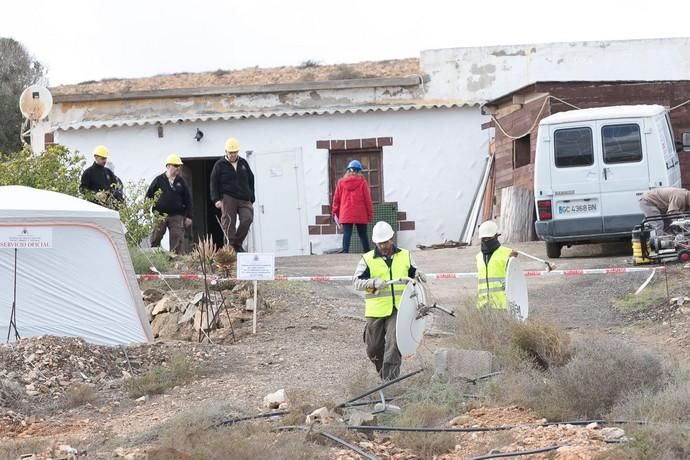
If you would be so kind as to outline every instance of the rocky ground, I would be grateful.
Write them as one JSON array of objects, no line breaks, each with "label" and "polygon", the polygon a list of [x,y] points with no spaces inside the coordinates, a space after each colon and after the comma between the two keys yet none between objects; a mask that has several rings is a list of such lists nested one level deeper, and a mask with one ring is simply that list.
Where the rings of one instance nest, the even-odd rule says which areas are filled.
[{"label": "rocky ground", "polygon": [[[171,285],[175,294],[158,281],[141,284],[158,339],[152,344],[118,347],[93,346],[76,339],[48,337],[32,338],[0,346],[0,458],[16,459],[23,454],[37,454],[36,458],[146,458],[185,458],[184,449],[166,450],[175,446],[162,445],[159,433],[193,413],[212,414],[217,420],[252,415],[268,410],[262,401],[266,395],[285,388],[288,408],[304,398],[329,408],[377,382],[364,355],[362,336],[362,297],[343,282],[288,282],[262,283],[257,335],[251,333],[251,311],[246,311],[247,289],[228,286],[222,292],[228,308],[217,315],[218,325],[201,344],[196,326],[206,323],[189,305],[199,305],[201,287],[187,281]],[[617,336],[659,350],[687,363],[690,345],[688,304],[680,300],[652,312],[614,310],[611,303],[633,292],[644,280],[647,274],[621,274],[608,277],[544,277],[528,279],[532,315],[555,322],[577,334],[594,331]],[[560,446],[551,453],[535,454],[529,458],[587,459],[608,448],[606,437],[612,435],[599,426],[571,426],[533,427],[540,422],[532,412],[511,408],[477,408],[455,420],[457,427],[521,425],[498,433],[461,433],[444,459],[465,458],[497,449],[506,452]],[[132,397],[126,382],[151,370],[172,366],[179,355],[191,360],[193,373],[185,382],[167,388],[163,393]],[[358,255],[332,255],[279,259],[278,270],[284,275],[349,274],[354,270]],[[455,272],[474,271],[472,248],[415,251],[419,268],[427,272]],[[602,256],[596,247],[567,249],[557,268],[628,266],[626,247]],[[448,317],[436,317],[417,356],[404,361],[402,373],[430,364],[432,351],[447,344],[455,326]],[[429,284],[435,300],[444,305],[457,306],[467,301],[475,286],[469,280],[432,280]],[[392,436],[361,434],[357,445],[381,458],[415,458],[409,451],[396,445]],[[324,458],[358,458],[349,450],[342,450],[331,444],[312,444]],[[673,287],[669,295],[684,297],[681,287],[687,280],[686,270],[676,267],[669,271]],[[543,245],[527,244],[518,247],[543,258]],[[664,278],[657,276],[648,289],[664,289]],[[524,269],[542,269],[538,262],[523,261]]]}]

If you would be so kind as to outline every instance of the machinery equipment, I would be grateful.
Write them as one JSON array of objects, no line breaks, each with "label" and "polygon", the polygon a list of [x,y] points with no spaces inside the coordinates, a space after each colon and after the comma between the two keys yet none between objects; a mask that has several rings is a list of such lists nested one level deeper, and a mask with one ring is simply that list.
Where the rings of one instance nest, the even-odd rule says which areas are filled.
[{"label": "machinery equipment", "polygon": [[[635,226],[632,233],[633,261],[635,265],[654,263],[660,263],[679,260],[684,263],[690,262],[690,213],[675,213],[644,218],[640,225]],[[654,223],[662,222],[664,230],[658,233],[654,227]]]}]

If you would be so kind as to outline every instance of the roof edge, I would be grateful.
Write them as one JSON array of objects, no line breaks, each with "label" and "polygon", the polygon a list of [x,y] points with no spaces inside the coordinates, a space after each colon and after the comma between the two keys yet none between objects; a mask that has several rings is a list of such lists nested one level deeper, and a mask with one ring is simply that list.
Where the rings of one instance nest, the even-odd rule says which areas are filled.
[{"label": "roof edge", "polygon": [[232,95],[271,93],[333,89],[341,89],[418,86],[427,81],[428,77],[417,75],[402,77],[369,78],[345,80],[327,80],[285,83],[266,85],[244,85],[225,87],[182,88],[120,92],[108,94],[90,93],[61,95],[57,94],[52,97],[55,103],[149,99],[203,96]]}]

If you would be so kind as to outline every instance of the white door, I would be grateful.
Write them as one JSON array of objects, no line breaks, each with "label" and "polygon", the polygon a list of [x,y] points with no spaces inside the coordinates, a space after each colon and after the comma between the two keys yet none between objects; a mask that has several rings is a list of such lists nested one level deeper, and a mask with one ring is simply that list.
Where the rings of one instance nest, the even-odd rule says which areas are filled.
[{"label": "white door", "polygon": [[639,196],[649,188],[649,169],[644,121],[637,119],[617,119],[597,122],[597,128],[601,153],[601,180],[602,206],[604,229],[607,233],[618,232],[631,232],[634,226],[640,223],[642,216],[638,202]]},{"label": "white door", "polygon": [[596,127],[594,122],[585,122],[561,127],[550,127],[550,140],[552,147],[552,153],[550,161],[551,181],[554,202],[553,206],[554,236],[567,235],[585,235],[601,233],[603,228],[602,220],[600,184],[601,165],[595,142]]},{"label": "white door", "polygon": [[275,152],[256,152],[252,155],[255,180],[256,201],[254,207],[256,231],[256,252],[273,253],[277,256],[287,256],[308,254],[307,242],[308,238],[306,220],[304,213],[303,179],[301,161],[301,150]]}]

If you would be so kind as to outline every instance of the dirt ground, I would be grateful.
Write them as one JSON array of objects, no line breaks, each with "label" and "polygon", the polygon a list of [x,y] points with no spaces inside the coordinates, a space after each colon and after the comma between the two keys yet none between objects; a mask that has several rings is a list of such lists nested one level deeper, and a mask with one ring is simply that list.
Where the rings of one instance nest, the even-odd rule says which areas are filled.
[{"label": "dirt ground", "polygon": [[[36,439],[68,440],[78,450],[80,443],[91,446],[90,458],[109,458],[111,441],[121,439],[124,446],[145,445],[147,433],[179,415],[192,410],[222,407],[227,417],[257,414],[261,409],[264,396],[279,389],[306,392],[316,400],[333,403],[345,401],[357,379],[373,378],[373,370],[364,353],[362,334],[364,325],[362,296],[344,282],[266,282],[261,284],[261,293],[271,308],[259,314],[258,333],[252,336],[249,323],[237,331],[241,338],[238,343],[194,344],[194,350],[209,371],[189,384],[173,388],[162,395],[156,395],[144,402],[135,402],[119,389],[101,389],[97,401],[43,419],[31,420],[19,428],[1,431],[3,442]],[[647,278],[648,272],[609,275],[549,276],[528,279],[531,316],[553,322],[577,334],[586,332],[616,335],[665,353],[687,364],[690,354],[690,338],[686,322],[681,328],[672,321],[645,322],[635,321],[611,308],[612,301],[631,293]],[[594,245],[564,249],[563,257],[554,261],[559,269],[619,267],[631,266],[628,245]],[[277,260],[277,272],[282,275],[351,275],[360,256],[351,254],[330,255],[283,258]],[[417,264],[422,272],[473,272],[476,248],[413,251]],[[435,317],[431,328],[435,335],[426,337],[416,357],[404,360],[402,373],[428,365],[432,352],[450,340],[455,328],[451,317]],[[474,295],[475,281],[469,280],[429,280],[433,300],[444,306],[457,307]],[[544,243],[524,243],[513,246],[539,257],[545,257]],[[161,340],[156,346],[191,351],[192,344]],[[527,270],[543,270],[542,264],[522,257],[522,267]],[[657,275],[652,285],[664,282],[664,275]],[[99,453],[99,442],[106,451]],[[676,271],[667,276],[679,276]]]}]

